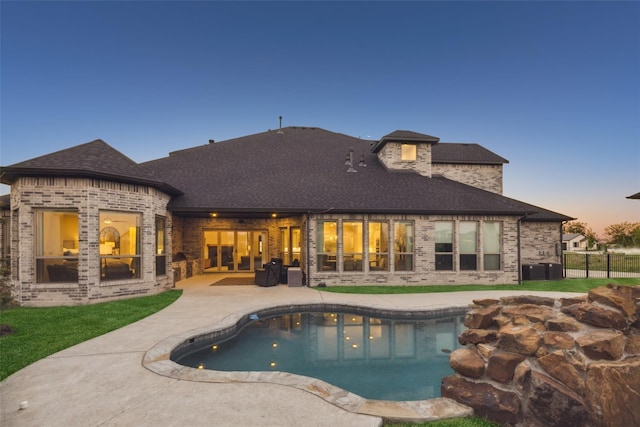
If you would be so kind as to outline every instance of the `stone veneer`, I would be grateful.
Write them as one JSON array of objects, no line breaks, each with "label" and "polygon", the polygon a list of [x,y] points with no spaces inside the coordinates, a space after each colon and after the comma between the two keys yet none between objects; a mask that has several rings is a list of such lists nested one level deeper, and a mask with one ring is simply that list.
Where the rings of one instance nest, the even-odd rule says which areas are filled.
[{"label": "stone veneer", "polygon": [[[170,196],[152,187],[85,178],[21,177],[12,185],[11,200],[12,230],[11,253],[18,255],[11,257],[11,280],[18,303],[24,306],[54,306],[101,302],[124,297],[153,294],[174,286],[172,274],[155,276],[155,217],[161,216],[166,218],[166,253],[171,254],[171,243],[172,217],[166,209]],[[35,212],[40,209],[45,210],[70,209],[78,212],[79,277],[77,283],[36,283],[35,242]],[[100,282],[99,247],[99,215],[101,210],[134,212],[142,214],[141,236],[142,270],[140,278],[105,282]],[[170,273],[170,257],[167,256],[166,272]]]},{"label": "stone veneer", "polygon": [[450,357],[450,364],[456,375],[443,378],[441,394],[474,408],[475,414],[508,426],[559,426],[565,427],[640,426],[640,287],[609,285],[589,291],[588,295],[556,300],[543,297],[507,297],[496,300],[475,300],[473,308],[464,319],[468,329],[459,336],[459,342],[468,346],[453,352]]}]

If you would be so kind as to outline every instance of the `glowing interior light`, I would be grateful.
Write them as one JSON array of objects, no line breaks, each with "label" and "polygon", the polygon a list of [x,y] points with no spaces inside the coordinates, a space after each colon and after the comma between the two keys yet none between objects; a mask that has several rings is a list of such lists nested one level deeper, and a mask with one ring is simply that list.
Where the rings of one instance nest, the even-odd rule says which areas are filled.
[{"label": "glowing interior light", "polygon": [[354,344],[356,343],[352,344],[352,348],[354,349],[357,349],[358,348],[358,344]]},{"label": "glowing interior light", "polygon": [[277,348],[278,347],[278,343],[277,342],[273,342],[272,345],[273,348]]},{"label": "glowing interior light", "polygon": [[219,348],[218,347],[217,345],[214,345],[210,348],[213,348],[211,349],[215,351]]}]

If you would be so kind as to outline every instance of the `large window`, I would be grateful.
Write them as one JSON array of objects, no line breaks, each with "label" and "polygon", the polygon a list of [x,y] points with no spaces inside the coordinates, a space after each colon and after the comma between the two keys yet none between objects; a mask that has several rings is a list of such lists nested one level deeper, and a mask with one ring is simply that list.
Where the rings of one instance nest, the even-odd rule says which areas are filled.
[{"label": "large window", "polygon": [[399,221],[395,223],[394,246],[395,252],[394,257],[395,271],[413,271],[414,247],[414,226],[413,222],[407,221]]},{"label": "large window", "polygon": [[166,275],[166,251],[165,244],[166,238],[165,229],[166,221],[164,217],[156,217],[155,224],[155,246],[156,268],[156,275]]},{"label": "large window", "polygon": [[318,271],[336,271],[337,251],[337,221],[322,221],[318,223],[317,236],[317,265]]},{"label": "large window", "polygon": [[453,270],[453,221],[437,221],[435,224],[435,270]]},{"label": "large window", "polygon": [[477,270],[477,222],[471,221],[461,221],[459,225],[460,253],[460,270]]},{"label": "large window", "polygon": [[78,282],[78,238],[79,234],[78,221],[78,213],[74,211],[43,211],[36,212],[36,283],[61,282]]},{"label": "large window", "polygon": [[343,271],[362,271],[363,255],[363,222],[344,222],[342,235],[343,237]]},{"label": "large window", "polygon": [[100,216],[100,229],[99,242],[101,277],[102,281],[121,280],[141,277],[141,236],[140,231],[142,218],[141,214],[111,211],[101,211]]},{"label": "large window", "polygon": [[485,222],[483,225],[483,252],[484,270],[500,270],[501,266],[501,224],[498,222]]},{"label": "large window", "polygon": [[389,271],[389,226],[388,222],[372,222],[374,221],[368,223],[368,243],[369,265],[369,269],[373,271]]}]

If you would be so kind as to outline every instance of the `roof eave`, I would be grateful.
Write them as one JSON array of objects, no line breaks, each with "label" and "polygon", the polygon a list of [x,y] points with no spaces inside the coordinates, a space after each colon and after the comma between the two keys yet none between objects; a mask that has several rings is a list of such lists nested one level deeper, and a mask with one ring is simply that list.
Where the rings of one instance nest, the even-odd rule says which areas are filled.
[{"label": "roof eave", "polygon": [[129,177],[120,175],[101,172],[77,170],[78,169],[48,169],[44,170],[39,168],[23,168],[5,167],[0,174],[0,182],[7,185],[11,185],[17,178],[25,176],[47,176],[77,178],[95,178],[134,184],[150,186],[162,191],[172,196],[178,196],[184,194],[182,191],[168,184],[158,181],[148,180],[143,178]]}]

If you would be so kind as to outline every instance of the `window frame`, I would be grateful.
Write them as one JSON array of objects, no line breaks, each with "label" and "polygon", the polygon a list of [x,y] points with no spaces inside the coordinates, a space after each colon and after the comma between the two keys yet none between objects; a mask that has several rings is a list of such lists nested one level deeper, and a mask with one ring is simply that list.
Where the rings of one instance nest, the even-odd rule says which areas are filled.
[{"label": "window frame", "polygon": [[[101,210],[99,212],[99,226],[98,253],[100,269],[100,281],[101,283],[135,279],[142,279],[143,274],[142,270],[143,250],[143,235],[142,235],[144,216],[141,212],[135,212],[111,210]],[[132,236],[126,237],[127,233],[132,234],[132,228],[136,229],[134,233],[135,242],[133,244],[135,253],[123,253],[123,244]],[[127,225],[128,230],[117,224],[127,221],[119,220],[113,220],[113,218],[125,218],[129,216],[135,218],[135,225]],[[115,241],[105,241],[108,232],[113,232],[107,228],[116,229],[119,235],[114,236]],[[107,246],[112,246],[111,254],[108,254],[108,250]],[[123,264],[128,266],[128,270],[123,267]],[[123,231],[119,231],[122,227]],[[131,242],[129,246],[131,249]]]},{"label": "window frame", "polygon": [[[343,219],[341,236],[342,240],[342,270],[346,272],[363,272],[364,250],[364,221],[360,220],[350,220],[344,221]],[[346,247],[347,233],[346,229],[349,224],[355,225],[353,244],[354,242],[354,251],[345,251]],[[358,232],[360,236],[357,236]]]},{"label": "window frame", "polygon": [[[155,272],[156,276],[167,275],[166,260],[166,244],[167,240],[166,235],[166,217],[160,216],[155,216],[155,243],[154,250],[156,271]],[[161,222],[161,230],[158,229]]]},{"label": "window frame", "polygon": [[[482,238],[483,260],[483,270],[488,271],[498,271],[502,270],[502,266],[503,258],[502,254],[503,248],[503,225],[501,221],[485,221],[482,225]],[[487,238],[489,234],[487,226],[495,224],[497,227],[497,240],[498,248],[497,252],[492,250],[492,248],[488,247],[490,240]],[[493,263],[488,262],[488,257],[497,258],[497,268],[488,268],[487,266]]]},{"label": "window frame", "polygon": [[[434,255],[435,271],[454,271],[456,266],[454,261],[455,227],[455,222],[451,220],[434,221]],[[450,241],[439,241],[439,234],[438,225],[449,225],[449,230],[439,230],[443,232],[450,234]],[[448,247],[442,245],[450,245]]]},{"label": "window frame", "polygon": [[[478,271],[478,226],[478,221],[460,221],[458,225],[459,252],[458,256],[459,262],[459,267],[460,271]],[[471,241],[462,235],[469,232],[473,232],[473,240]],[[463,227],[467,225],[473,225],[473,231],[463,231]],[[470,244],[473,243],[473,249],[468,251],[466,248],[467,244]]]},{"label": "window frame", "polygon": [[[338,245],[338,240],[339,236],[338,229],[338,220],[320,220],[317,222],[316,237],[316,247],[317,245],[316,256],[317,261],[316,270],[319,272],[334,272],[338,271],[337,267]],[[327,235],[325,229],[325,225],[332,224],[334,225],[334,231],[332,235]],[[331,250],[327,250],[327,237],[330,237],[333,236],[334,246]]]},{"label": "window frame", "polygon": [[[394,239],[394,271],[405,271],[410,272],[414,271],[415,259],[415,222],[407,220],[394,221],[393,233]],[[407,234],[404,239],[398,234],[401,226],[403,225],[410,228],[412,234]]]},{"label": "window frame", "polygon": [[[39,209],[35,210],[35,225],[34,223],[35,235],[34,257],[35,263],[35,279],[37,284],[65,283],[78,283],[79,241],[79,234],[80,228],[79,213],[77,209],[67,209],[63,208],[59,209],[52,208],[50,209]],[[57,237],[61,250],[61,255],[45,255],[44,244],[50,242],[51,237],[47,237],[47,231],[45,223],[45,214],[75,215],[76,229],[72,236],[66,235],[71,239],[59,238],[62,236]],[[74,248],[65,248],[66,242],[73,242]],[[51,277],[54,273],[56,277],[55,281]],[[71,250],[75,251],[74,255]]]},{"label": "window frame", "polygon": [[[368,222],[367,226],[368,240],[367,250],[369,269],[371,271],[389,272],[390,236],[390,226],[389,221],[379,220],[374,220]],[[372,230],[372,225],[376,224],[380,224],[380,231]],[[386,240],[382,235],[386,233]],[[373,250],[372,252],[372,241],[374,245]],[[380,234],[379,239],[377,237],[378,232]],[[386,228],[383,233],[382,227]],[[378,241],[378,245],[374,244]],[[376,250],[377,247],[380,250]]]}]

